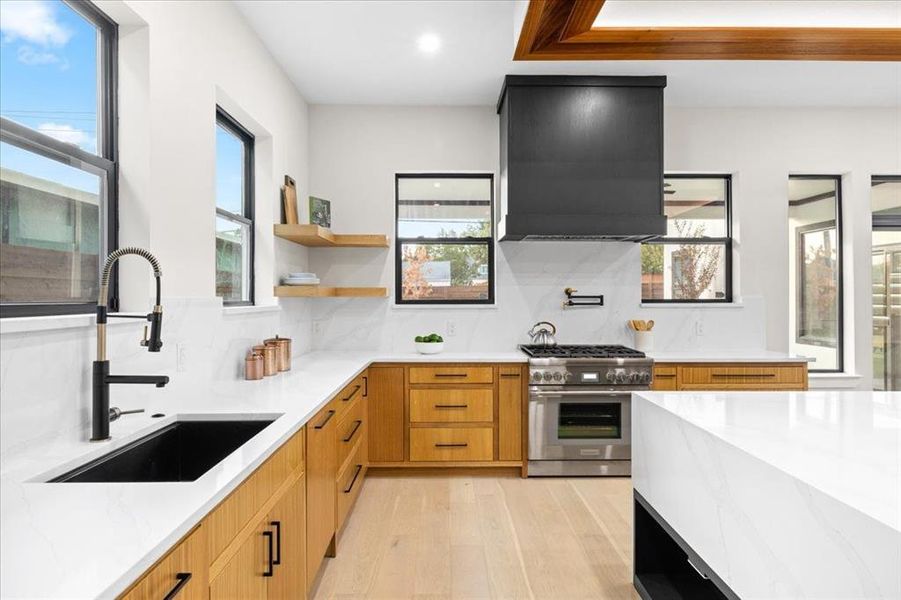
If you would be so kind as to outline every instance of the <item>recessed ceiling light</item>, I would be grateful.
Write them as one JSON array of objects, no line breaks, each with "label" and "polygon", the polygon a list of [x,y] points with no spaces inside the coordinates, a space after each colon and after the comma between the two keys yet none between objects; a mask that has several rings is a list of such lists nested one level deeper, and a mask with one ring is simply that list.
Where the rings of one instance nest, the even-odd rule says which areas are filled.
[{"label": "recessed ceiling light", "polygon": [[425,33],[418,38],[417,44],[420,51],[431,54],[436,52],[440,49],[441,41],[437,35],[433,33]]},{"label": "recessed ceiling light", "polygon": [[436,181],[433,184],[435,188],[439,188],[441,187],[441,183]]}]

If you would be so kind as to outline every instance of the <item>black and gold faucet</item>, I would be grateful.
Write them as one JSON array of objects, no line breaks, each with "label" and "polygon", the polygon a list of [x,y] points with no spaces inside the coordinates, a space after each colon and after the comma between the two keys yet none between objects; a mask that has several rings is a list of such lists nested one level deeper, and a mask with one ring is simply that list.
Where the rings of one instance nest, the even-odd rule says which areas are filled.
[{"label": "black and gold faucet", "polygon": [[[110,421],[122,414],[142,411],[123,411],[109,406],[109,394],[110,384],[152,384],[159,388],[165,386],[169,381],[168,376],[148,376],[110,375],[106,344],[107,340],[107,319],[113,317],[146,319],[150,324],[150,333],[148,338],[146,325],[141,346],[145,347],[151,352],[159,352],[162,346],[161,334],[162,318],[161,295],[161,269],[158,261],[149,251],[135,247],[124,247],[113,252],[107,257],[101,277],[97,311],[97,359],[93,362],[92,399],[92,432],[91,441],[104,441],[110,439],[109,429]],[[155,303],[151,313],[144,315],[128,315],[108,314],[107,301],[110,275],[114,262],[126,255],[137,255],[146,259],[152,265],[156,288]]]}]

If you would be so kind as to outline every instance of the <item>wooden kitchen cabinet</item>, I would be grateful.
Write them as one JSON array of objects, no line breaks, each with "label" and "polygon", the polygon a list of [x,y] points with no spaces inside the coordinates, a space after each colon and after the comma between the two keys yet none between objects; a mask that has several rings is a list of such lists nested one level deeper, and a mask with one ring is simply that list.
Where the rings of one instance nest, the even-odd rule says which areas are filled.
[{"label": "wooden kitchen cabinet", "polygon": [[337,473],[336,416],[340,399],[336,397],[308,422],[306,438],[306,505],[307,517],[306,554],[308,579],[307,586],[311,585],[326,554],[334,555],[334,541],[336,530],[336,477]]},{"label": "wooden kitchen cabinet", "polygon": [[267,581],[267,599],[272,600],[294,600],[305,597],[307,588],[306,529],[305,493],[306,483],[305,475],[301,475],[282,497],[269,514],[267,521],[275,530],[276,537],[275,541],[278,563],[273,570],[273,576]]},{"label": "wooden kitchen cabinet", "polygon": [[663,363],[655,364],[651,389],[655,391],[720,391],[770,391],[774,390],[791,391],[802,391],[808,389],[808,371],[806,363],[750,363]]},{"label": "wooden kitchen cabinet", "polygon": [[414,366],[409,368],[409,380],[411,384],[447,384],[451,383],[458,384],[489,384],[494,382],[494,367],[490,365],[458,365],[449,364],[445,365],[423,366]]},{"label": "wooden kitchen cabinet", "polygon": [[[131,588],[120,597],[123,600],[157,600],[168,597],[177,598],[181,600],[206,600],[208,596],[208,572],[209,564],[205,532],[202,525],[195,529],[158,562]],[[166,596],[174,593],[178,595]]]},{"label": "wooden kitchen cabinet", "polygon": [[267,577],[269,542],[267,535],[273,534],[266,518],[256,521],[235,552],[210,583],[209,594],[210,600],[265,600],[267,596]]},{"label": "wooden kitchen cabinet", "polygon": [[410,429],[410,462],[431,461],[453,462],[474,461],[491,461],[493,457],[493,429],[489,427],[421,427]]},{"label": "wooden kitchen cabinet", "polygon": [[416,389],[410,391],[410,422],[436,423],[469,422],[492,422],[494,413],[494,394],[492,388],[465,389],[454,388],[450,389]]},{"label": "wooden kitchen cabinet", "polygon": [[499,366],[498,397],[498,461],[522,461],[523,443],[523,415],[526,408],[524,401],[524,388],[527,377],[527,370],[521,365]]},{"label": "wooden kitchen cabinet", "polygon": [[404,461],[405,409],[405,368],[401,366],[374,366],[369,368],[368,392],[368,459],[370,463],[399,463]]}]

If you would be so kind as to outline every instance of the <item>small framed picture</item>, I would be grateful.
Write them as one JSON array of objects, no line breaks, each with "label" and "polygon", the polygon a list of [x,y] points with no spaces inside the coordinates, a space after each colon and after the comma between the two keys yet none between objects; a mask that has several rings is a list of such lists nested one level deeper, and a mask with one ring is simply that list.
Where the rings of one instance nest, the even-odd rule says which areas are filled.
[{"label": "small framed picture", "polygon": [[310,220],[311,224],[315,224],[327,228],[331,228],[331,218],[330,201],[312,196],[309,196],[309,202]]}]

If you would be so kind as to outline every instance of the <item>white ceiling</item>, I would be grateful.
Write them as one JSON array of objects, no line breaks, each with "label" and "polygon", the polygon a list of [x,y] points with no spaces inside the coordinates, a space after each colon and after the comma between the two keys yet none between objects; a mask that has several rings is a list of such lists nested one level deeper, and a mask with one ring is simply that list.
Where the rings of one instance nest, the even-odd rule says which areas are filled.
[{"label": "white ceiling", "polygon": [[[553,74],[668,75],[665,102],[671,106],[901,106],[901,63],[746,61],[630,61],[512,62],[516,25],[517,3],[508,0],[354,1],[233,0],[306,99],[313,104],[480,105],[495,103],[504,74]],[[428,32],[439,36],[442,48],[430,56],[417,48],[417,39]]]}]

